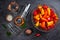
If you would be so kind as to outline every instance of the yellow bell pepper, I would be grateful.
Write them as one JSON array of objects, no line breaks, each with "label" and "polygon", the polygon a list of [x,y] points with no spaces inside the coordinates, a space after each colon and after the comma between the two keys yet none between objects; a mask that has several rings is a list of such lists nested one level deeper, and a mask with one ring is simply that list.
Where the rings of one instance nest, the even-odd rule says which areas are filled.
[{"label": "yellow bell pepper", "polygon": [[50,8],[47,8],[48,14],[50,17]]},{"label": "yellow bell pepper", "polygon": [[47,21],[47,25],[48,27],[54,25],[54,22],[52,21],[48,22]]},{"label": "yellow bell pepper", "polygon": [[36,16],[33,17],[37,20],[40,20],[39,15],[38,13]]},{"label": "yellow bell pepper", "polygon": [[39,26],[39,21],[34,25],[37,27]]}]

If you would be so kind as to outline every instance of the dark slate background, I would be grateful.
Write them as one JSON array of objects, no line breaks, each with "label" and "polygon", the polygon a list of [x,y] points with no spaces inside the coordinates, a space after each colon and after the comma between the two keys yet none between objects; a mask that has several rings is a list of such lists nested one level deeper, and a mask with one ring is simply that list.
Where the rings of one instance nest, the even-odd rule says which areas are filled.
[{"label": "dark slate background", "polygon": [[[7,29],[4,29],[1,25],[3,22],[5,22],[5,19],[4,18],[7,12],[8,13],[6,9],[9,3],[12,1],[16,1],[18,4],[23,4],[24,5],[24,4],[28,4],[29,3],[31,4],[30,10],[29,11],[30,14],[29,13],[26,20],[27,20],[26,22],[27,22],[27,25],[30,26],[28,28],[31,27],[32,28],[32,25],[31,24],[29,24],[30,22],[29,22],[29,19],[31,14],[30,12],[39,4],[47,4],[48,6],[52,6],[55,10],[57,12],[58,17],[60,18],[60,0],[0,0],[0,40],[60,40],[60,21],[59,21],[60,19],[58,20],[58,23],[55,25],[56,26],[54,30],[50,31],[48,33],[42,33],[38,31],[37,32],[41,33],[42,35],[40,37],[34,37],[34,35],[36,32],[35,31],[36,31],[36,29],[34,29],[34,31],[32,35],[28,36],[24,34],[24,31],[20,34],[19,35],[11,36],[11,37],[9,37],[6,34]],[[29,23],[28,22],[29,22]]]}]

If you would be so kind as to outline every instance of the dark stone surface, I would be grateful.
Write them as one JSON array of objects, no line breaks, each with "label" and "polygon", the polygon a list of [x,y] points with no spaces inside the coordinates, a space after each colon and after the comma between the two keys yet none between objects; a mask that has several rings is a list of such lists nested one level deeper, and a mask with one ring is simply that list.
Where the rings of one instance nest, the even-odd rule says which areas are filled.
[{"label": "dark stone surface", "polygon": [[[55,25],[56,26],[55,29],[47,33],[40,32],[39,31],[33,28],[33,26],[31,22],[31,19],[29,19],[31,15],[32,10],[39,4],[47,4],[48,6],[50,6],[55,9],[56,12],[57,12],[59,18],[60,18],[60,0],[2,0],[0,2],[1,6],[0,6],[0,40],[60,40],[60,21],[58,21],[58,23]],[[7,36],[6,33],[8,31],[8,29],[5,29],[2,27],[2,25],[1,25],[2,23],[6,23],[5,16],[6,16],[6,14],[8,14],[10,12],[7,9],[8,4],[12,1],[16,1],[19,5],[22,4],[22,5],[27,5],[29,3],[31,4],[31,7],[30,8],[28,16],[26,17],[27,19],[26,19],[27,28],[26,28],[27,29],[27,28],[33,28],[33,32],[32,35],[28,36],[24,34],[24,31],[25,29],[19,35],[14,35],[14,36],[13,35],[10,37]],[[40,37],[36,37],[34,36],[35,33],[41,33],[41,36]],[[59,19],[60,20],[60,19]]]}]

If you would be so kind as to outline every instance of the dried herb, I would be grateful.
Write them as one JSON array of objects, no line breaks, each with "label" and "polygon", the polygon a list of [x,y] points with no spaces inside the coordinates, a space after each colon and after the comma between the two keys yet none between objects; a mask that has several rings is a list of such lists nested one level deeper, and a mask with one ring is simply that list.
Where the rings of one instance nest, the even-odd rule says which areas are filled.
[{"label": "dried herb", "polygon": [[8,36],[11,36],[11,32],[6,32],[7,37]]}]

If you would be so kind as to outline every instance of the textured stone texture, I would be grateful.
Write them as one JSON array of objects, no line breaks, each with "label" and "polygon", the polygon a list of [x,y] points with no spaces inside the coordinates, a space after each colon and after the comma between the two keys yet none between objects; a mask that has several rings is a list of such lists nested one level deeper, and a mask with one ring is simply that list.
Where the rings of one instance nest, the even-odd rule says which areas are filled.
[{"label": "textured stone texture", "polygon": [[[34,31],[32,35],[28,36],[24,34],[24,31],[20,34],[19,35],[11,36],[11,37],[6,36],[6,31],[7,31],[7,29],[5,29],[0,25],[0,40],[60,40],[60,21],[58,21],[58,23],[55,25],[57,27],[53,30],[47,33],[43,33],[36,30],[36,29],[33,30]],[[37,6],[37,4],[46,4],[50,6],[50,5],[53,6],[53,8],[55,8],[56,11],[59,17],[60,18],[60,5],[59,4],[60,4],[60,0],[15,0],[16,2],[18,2],[19,4],[23,4],[24,5],[25,4],[31,3],[31,6],[29,11],[31,12]],[[0,3],[2,5],[0,6],[0,15],[3,15],[0,17],[0,24],[2,24],[4,22],[5,23],[5,18],[4,18],[6,14],[8,14],[8,11],[6,10],[8,5],[11,1],[14,1],[14,0],[1,0]],[[31,19],[29,19],[30,18],[31,13],[29,13],[27,19],[26,19],[27,21],[26,22],[27,22],[27,26],[28,26],[28,28],[33,28],[31,22],[29,20],[31,20]],[[37,32],[42,34],[40,37],[34,37],[34,34]],[[31,11],[30,10],[31,10]],[[59,19],[60,20],[60,19]]]}]

